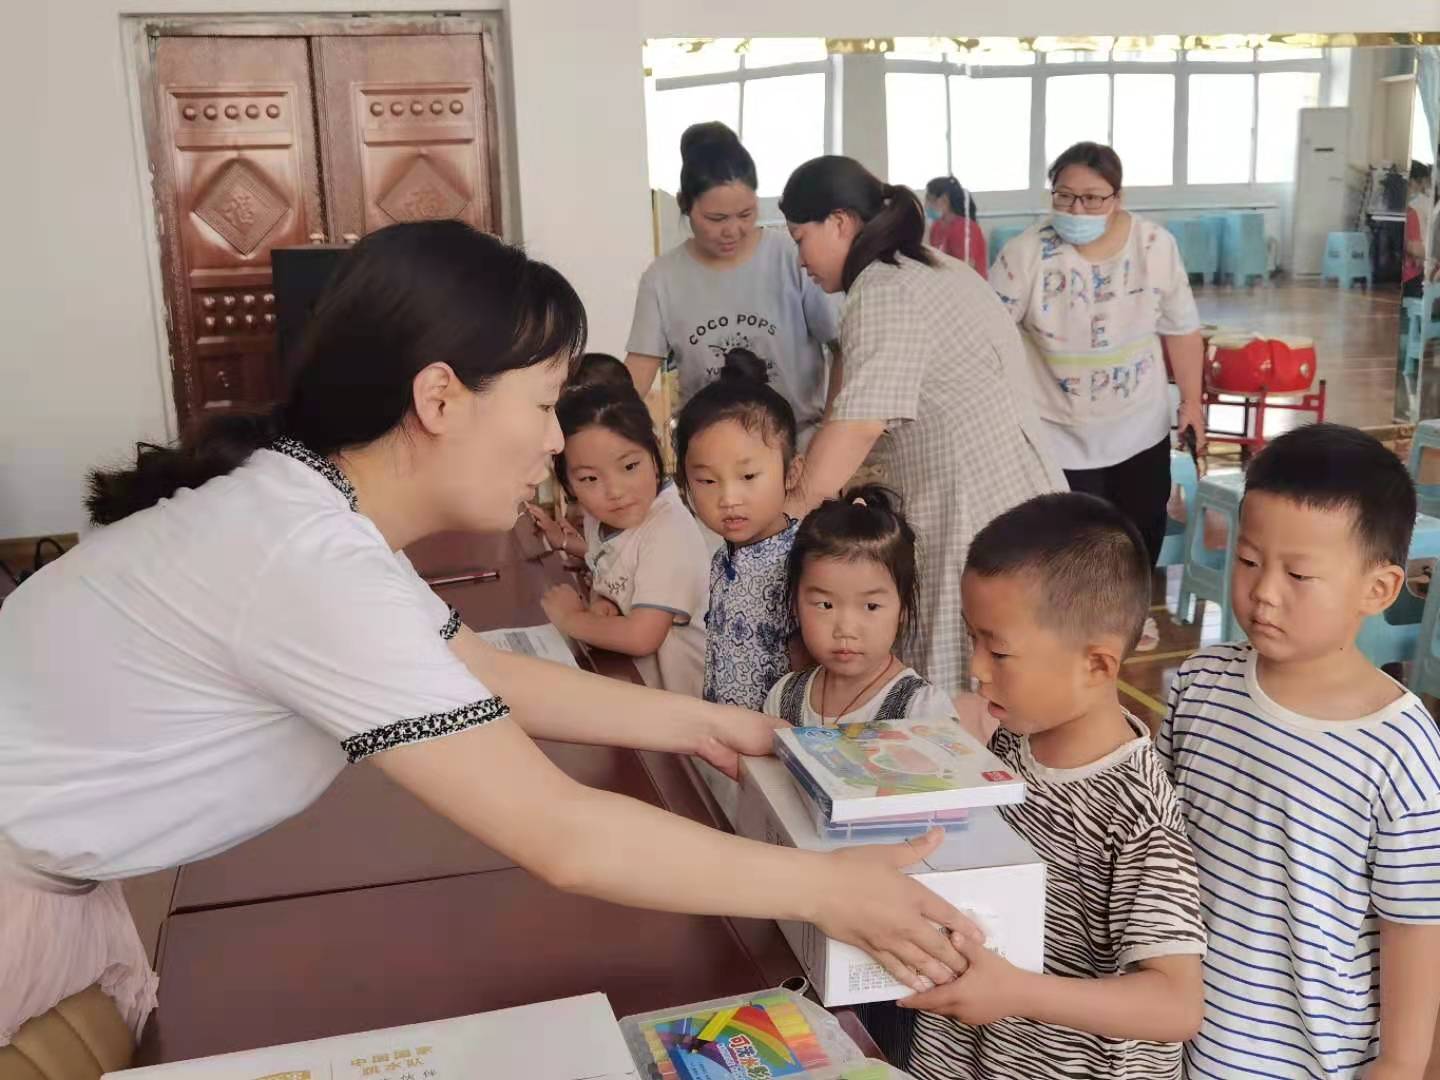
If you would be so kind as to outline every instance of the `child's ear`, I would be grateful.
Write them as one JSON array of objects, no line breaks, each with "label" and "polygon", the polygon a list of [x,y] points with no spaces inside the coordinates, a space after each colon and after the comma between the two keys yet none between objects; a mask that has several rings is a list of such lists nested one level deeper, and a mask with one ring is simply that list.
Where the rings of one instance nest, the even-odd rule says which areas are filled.
[{"label": "child's ear", "polygon": [[803,454],[797,453],[792,459],[786,474],[785,485],[787,494],[798,491],[802,485],[805,471],[806,458]]},{"label": "child's ear", "polygon": [[1404,567],[1391,563],[1371,571],[1365,583],[1361,606],[1362,613],[1367,617],[1381,613],[1392,605],[1405,585],[1406,571]]},{"label": "child's ear", "polygon": [[1086,672],[1093,685],[1118,679],[1124,657],[1123,649],[1114,641],[1106,640],[1087,646],[1085,653]]}]

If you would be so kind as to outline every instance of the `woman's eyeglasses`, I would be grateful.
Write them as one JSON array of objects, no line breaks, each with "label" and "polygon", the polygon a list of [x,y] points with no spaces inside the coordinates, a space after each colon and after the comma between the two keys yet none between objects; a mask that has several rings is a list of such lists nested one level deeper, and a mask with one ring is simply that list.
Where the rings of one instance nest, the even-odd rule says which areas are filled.
[{"label": "woman's eyeglasses", "polygon": [[1077,202],[1087,210],[1098,210],[1115,197],[1115,192],[1106,195],[1092,194],[1077,195],[1071,192],[1057,190],[1052,193],[1052,204],[1055,209],[1070,210]]}]

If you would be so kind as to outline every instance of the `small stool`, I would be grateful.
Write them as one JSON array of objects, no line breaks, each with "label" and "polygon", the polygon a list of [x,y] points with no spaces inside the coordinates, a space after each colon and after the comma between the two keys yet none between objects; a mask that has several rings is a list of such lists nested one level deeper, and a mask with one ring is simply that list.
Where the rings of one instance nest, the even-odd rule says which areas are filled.
[{"label": "small stool", "polygon": [[1440,451],[1440,420],[1427,420],[1417,424],[1413,434],[1408,469],[1416,487],[1419,509],[1422,514],[1440,517],[1440,483],[1421,483],[1421,474],[1425,450]]},{"label": "small stool", "polygon": [[1201,278],[1202,282],[1218,272],[1218,237],[1201,218],[1180,218],[1167,221],[1165,226],[1175,238],[1182,262],[1188,276]]},{"label": "small stool", "polygon": [[1372,285],[1373,275],[1370,253],[1370,239],[1367,232],[1330,232],[1327,236],[1326,248],[1322,263],[1322,282],[1327,282],[1333,278],[1343,287],[1350,287],[1355,281],[1363,280],[1368,288]]},{"label": "small stool", "polygon": [[[1172,451],[1170,457],[1170,467],[1172,487],[1178,487],[1182,492],[1186,509],[1187,521],[1193,513],[1199,479],[1196,465],[1187,452]],[[1182,564],[1185,560],[1185,536],[1188,525],[1167,516],[1167,527],[1156,565],[1161,567]]]},{"label": "small stool", "polygon": [[[1201,599],[1218,604],[1221,612],[1220,626],[1222,641],[1241,641],[1244,636],[1234,618],[1231,606],[1230,589],[1239,524],[1239,512],[1245,484],[1244,474],[1238,472],[1205,477],[1199,480],[1193,501],[1188,509],[1184,540],[1184,560],[1177,615],[1181,622],[1195,622],[1196,600]],[[1204,544],[1206,511],[1213,511],[1224,518],[1227,526],[1226,546],[1222,552],[1211,552]]]},{"label": "small stool", "polygon": [[1219,279],[1229,277],[1235,285],[1249,285],[1256,277],[1263,282],[1266,276],[1268,256],[1263,213],[1250,211],[1230,213],[1223,215],[1224,225],[1219,253]]},{"label": "small stool", "polygon": [[[1422,624],[1427,601],[1423,601],[1406,586],[1385,612],[1370,617],[1365,621],[1357,638],[1357,645],[1363,654],[1378,666],[1415,660],[1418,656]],[[1406,563],[1425,558],[1440,558],[1440,519],[1421,512],[1416,517]],[[1438,582],[1431,592],[1440,587]]]},{"label": "small stool", "polygon": [[1406,374],[1416,372],[1425,355],[1427,345],[1433,340],[1440,340],[1440,317],[1435,316],[1436,305],[1440,302],[1440,282],[1425,287],[1420,298],[1406,298],[1402,304],[1402,335],[1404,342]]}]

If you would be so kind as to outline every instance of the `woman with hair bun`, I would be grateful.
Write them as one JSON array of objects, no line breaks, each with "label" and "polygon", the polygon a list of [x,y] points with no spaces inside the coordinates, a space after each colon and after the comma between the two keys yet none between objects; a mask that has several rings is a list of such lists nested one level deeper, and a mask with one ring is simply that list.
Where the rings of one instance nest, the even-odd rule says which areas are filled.
[{"label": "woman with hair bun", "polygon": [[[651,263],[640,282],[626,361],[643,396],[664,361],[672,358],[679,371],[680,406],[721,373],[727,351],[746,348],[764,361],[770,382],[794,409],[803,449],[839,386],[838,306],[801,272],[794,243],[782,230],[759,228],[756,167],[750,154],[723,122],[693,124],[681,137],[682,168],[677,199],[694,235]],[[824,350],[828,345],[833,358],[828,370]]]}]

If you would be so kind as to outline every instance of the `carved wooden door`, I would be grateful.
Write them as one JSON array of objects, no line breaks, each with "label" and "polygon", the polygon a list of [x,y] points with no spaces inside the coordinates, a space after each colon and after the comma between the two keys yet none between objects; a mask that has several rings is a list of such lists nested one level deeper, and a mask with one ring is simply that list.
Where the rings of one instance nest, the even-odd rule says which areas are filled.
[{"label": "carved wooden door", "polygon": [[495,234],[501,231],[499,151],[489,36],[483,33],[312,33],[309,25],[292,36],[200,36],[160,32],[151,39],[146,121],[161,236],[176,410],[182,431],[215,412],[264,408],[281,397],[270,264],[270,249],[298,244],[351,241],[393,222],[456,217]]},{"label": "carved wooden door", "polygon": [[157,198],[166,248],[166,291],[177,409],[182,428],[213,412],[261,407],[278,397],[269,251],[276,246],[302,244],[325,231],[318,176],[308,43],[304,38],[162,37],[154,42],[155,117],[151,134]]},{"label": "carved wooden door", "polygon": [[392,35],[318,38],[314,42],[326,200],[334,231],[347,240],[393,223],[435,218],[458,218],[493,234],[501,232],[496,119],[484,38],[476,33],[439,36]]}]

